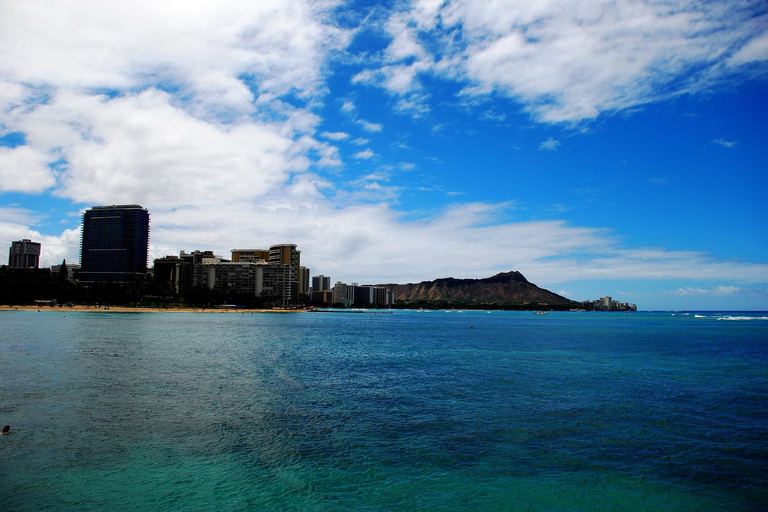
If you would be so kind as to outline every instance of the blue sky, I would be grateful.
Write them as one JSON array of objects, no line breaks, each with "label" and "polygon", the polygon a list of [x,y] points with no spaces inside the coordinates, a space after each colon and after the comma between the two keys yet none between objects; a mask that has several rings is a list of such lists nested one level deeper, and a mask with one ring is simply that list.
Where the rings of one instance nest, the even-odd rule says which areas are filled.
[{"label": "blue sky", "polygon": [[27,1],[0,6],[0,246],[25,237],[43,242],[42,264],[78,261],[80,215],[87,206],[138,202],[152,215],[151,258],[203,248],[225,255],[233,248],[262,248],[277,243],[296,243],[312,273],[360,283],[410,282],[445,277],[477,278],[517,269],[534,283],[580,301],[608,295],[646,309],[768,309],[768,209],[764,198],[768,185],[768,12],[762,2],[651,2],[594,0],[530,2],[498,1],[341,2],[332,0],[269,2],[57,2]]}]

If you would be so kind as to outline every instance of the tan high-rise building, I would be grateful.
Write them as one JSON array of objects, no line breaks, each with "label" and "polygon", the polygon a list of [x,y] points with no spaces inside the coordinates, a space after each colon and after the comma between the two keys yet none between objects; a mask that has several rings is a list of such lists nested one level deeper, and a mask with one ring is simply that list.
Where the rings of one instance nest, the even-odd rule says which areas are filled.
[{"label": "tan high-rise building", "polygon": [[265,275],[265,288],[271,287],[273,295],[280,299],[282,305],[287,306],[297,304],[298,300],[300,267],[300,252],[295,244],[280,244],[271,246],[269,252],[269,276]]},{"label": "tan high-rise building", "polygon": [[262,261],[264,262],[268,262],[270,258],[270,251],[263,249],[232,249],[232,262],[252,262],[257,263]]}]

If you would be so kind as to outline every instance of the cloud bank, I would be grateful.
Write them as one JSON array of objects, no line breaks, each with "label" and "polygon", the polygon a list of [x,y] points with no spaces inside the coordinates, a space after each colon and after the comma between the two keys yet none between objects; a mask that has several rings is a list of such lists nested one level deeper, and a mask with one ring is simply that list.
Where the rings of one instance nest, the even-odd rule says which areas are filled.
[{"label": "cloud bank", "polygon": [[765,5],[758,1],[738,2],[718,1],[693,3],[682,0],[663,2],[643,2],[631,0],[607,0],[526,2],[466,0],[458,1],[415,0],[402,10],[391,15],[380,29],[392,38],[377,64],[358,73],[356,81],[381,86],[400,99],[401,106],[413,105],[415,115],[423,112],[419,100],[426,97],[422,77],[437,76],[464,84],[463,94],[470,98],[498,93],[521,102],[536,119],[548,123],[576,123],[677,95],[704,90],[732,77],[733,73],[751,73],[754,65],[768,59]]}]

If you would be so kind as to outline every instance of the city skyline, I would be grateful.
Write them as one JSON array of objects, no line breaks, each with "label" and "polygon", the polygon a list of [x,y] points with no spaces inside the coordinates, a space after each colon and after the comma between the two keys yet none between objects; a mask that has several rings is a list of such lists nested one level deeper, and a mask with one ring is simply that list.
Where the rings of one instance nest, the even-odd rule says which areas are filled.
[{"label": "city skyline", "polygon": [[105,3],[8,4],[0,23],[0,245],[27,238],[43,244],[40,267],[79,260],[80,217],[93,204],[141,204],[153,214],[149,261],[190,248],[226,254],[234,247],[259,247],[292,242],[302,247],[302,265],[344,282],[409,283],[448,277],[476,279],[515,269],[538,285],[577,301],[608,295],[652,309],[768,309],[768,206],[763,196],[767,188],[768,18],[761,3],[615,2],[348,2],[295,0],[274,4],[231,1],[219,4]]}]

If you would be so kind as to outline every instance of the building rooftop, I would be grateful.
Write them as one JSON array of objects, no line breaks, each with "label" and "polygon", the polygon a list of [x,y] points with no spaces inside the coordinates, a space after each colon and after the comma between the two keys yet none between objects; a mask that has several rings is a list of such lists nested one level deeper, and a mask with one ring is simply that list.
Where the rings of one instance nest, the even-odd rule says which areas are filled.
[{"label": "building rooftop", "polygon": [[91,208],[91,210],[108,209],[139,209],[144,210],[143,206],[136,204],[131,204],[129,205],[122,205],[100,206],[95,206]]}]

